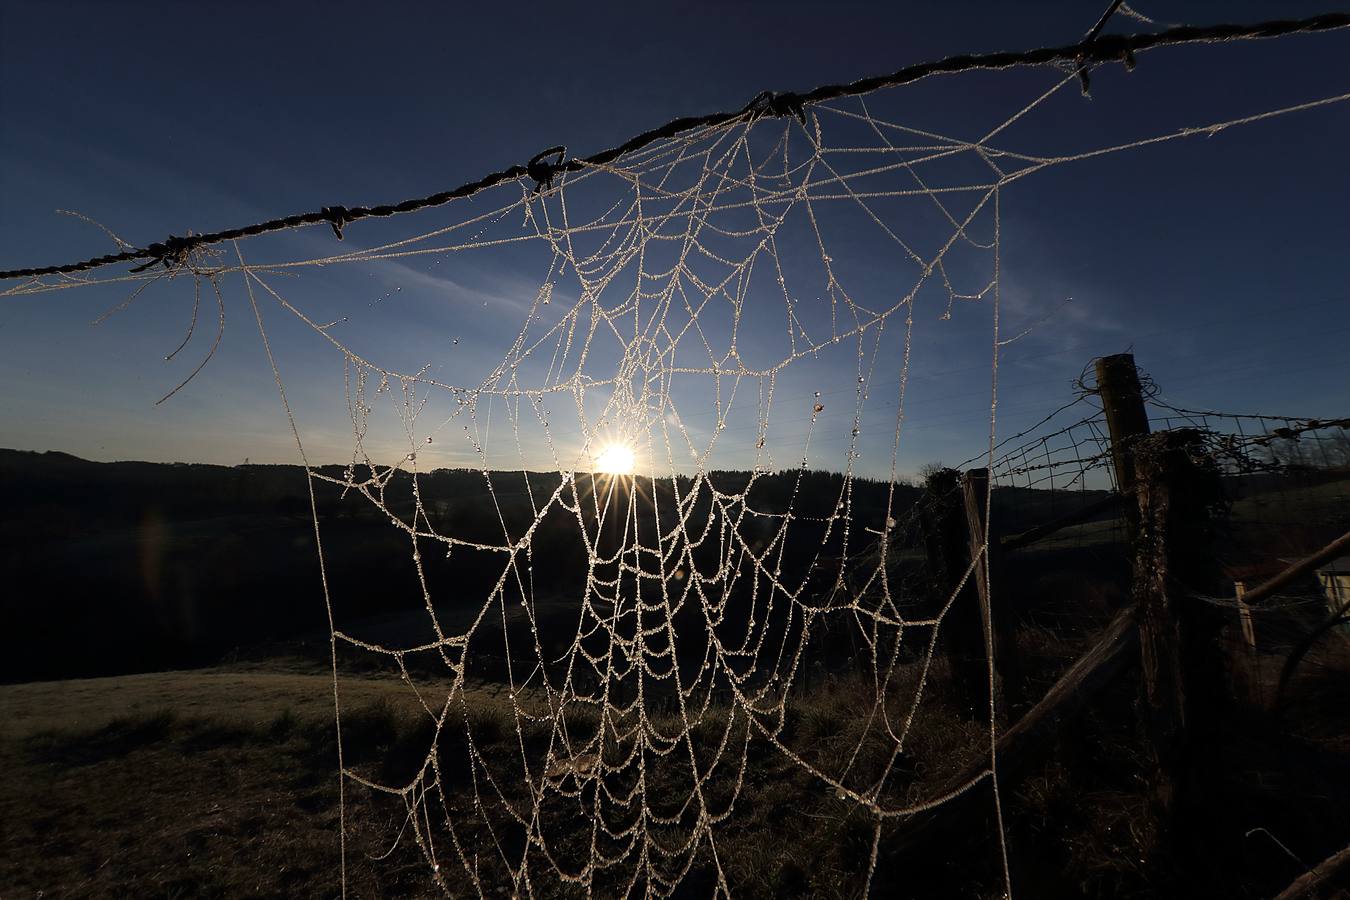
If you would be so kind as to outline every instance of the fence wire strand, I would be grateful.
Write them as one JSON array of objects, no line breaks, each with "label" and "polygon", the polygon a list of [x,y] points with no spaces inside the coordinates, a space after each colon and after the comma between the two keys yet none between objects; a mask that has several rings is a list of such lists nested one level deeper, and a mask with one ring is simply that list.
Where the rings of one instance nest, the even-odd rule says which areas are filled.
[{"label": "fence wire strand", "polygon": [[252,236],[327,223],[341,240],[346,225],[369,217],[388,217],[440,206],[522,178],[534,179],[536,192],[550,192],[555,177],[605,165],[654,143],[695,129],[721,126],[739,120],[791,116],[804,119],[804,107],[832,100],[863,95],[885,88],[910,84],[935,75],[1070,63],[1076,66],[1087,90],[1086,74],[1092,64],[1119,61],[1132,68],[1135,54],[1160,47],[1266,39],[1350,28],[1350,13],[1329,13],[1302,19],[1275,20],[1259,23],[1177,27],[1158,32],[1123,35],[1099,34],[1111,11],[1077,44],[1012,52],[956,55],[843,84],[823,85],[804,93],[763,91],[739,109],[675,119],[587,157],[569,159],[563,146],[549,147],[524,164],[513,165],[451,189],[395,203],[367,206],[337,205],[216,232],[169,237],[149,245],[68,264],[0,270],[0,279],[28,278],[87,271],[117,263],[147,261],[132,271],[142,271],[159,264],[170,270],[183,266],[195,249]]}]

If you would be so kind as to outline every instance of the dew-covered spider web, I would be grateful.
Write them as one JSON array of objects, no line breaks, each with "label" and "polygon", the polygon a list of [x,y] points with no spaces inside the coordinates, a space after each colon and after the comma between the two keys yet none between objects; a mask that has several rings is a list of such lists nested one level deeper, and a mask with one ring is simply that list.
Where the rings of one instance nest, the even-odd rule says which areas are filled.
[{"label": "dew-covered spider web", "polygon": [[[334,695],[342,734],[346,678],[383,672],[416,707],[419,725],[376,754],[342,745],[343,806],[370,795],[399,809],[382,835],[388,854],[415,846],[430,883],[451,896],[735,894],[754,880],[750,844],[770,840],[784,854],[809,833],[852,848],[833,862],[839,883],[864,891],[888,855],[888,839],[913,816],[992,783],[990,864],[1010,894],[996,777],[997,695],[934,728],[923,727],[933,683],[946,664],[935,648],[958,593],[937,589],[923,552],[923,508],[900,460],[908,433],[905,401],[917,333],[965,324],[987,350],[989,445],[995,444],[999,347],[1018,336],[999,332],[1003,196],[1009,186],[1054,168],[1347,100],[1348,94],[1053,155],[1030,152],[1008,133],[1078,78],[1059,74],[972,139],[907,126],[902,88],[805,107],[798,118],[747,114],[730,124],[693,130],[538,185],[525,178],[415,217],[362,226],[361,238],[388,229],[386,242],[321,257],[268,237],[226,246],[163,272],[31,281],[8,294],[125,282],[132,291],[192,284],[193,308],[245,298],[262,336],[307,473],[334,654]],[[403,369],[384,360],[371,336],[394,301],[386,290],[350,315],[328,299],[330,286],[363,271],[397,272],[410,293],[442,288],[485,259],[528,288],[493,297],[454,288],[456,326],[439,338],[441,355]],[[304,398],[290,391],[277,322],[304,325],[331,362],[329,402],[345,409],[345,459],[317,458],[305,433]],[[397,552],[406,576],[370,598],[344,588],[335,558]],[[945,788],[915,763],[921,756],[983,759],[972,779]],[[383,521],[384,543],[353,546],[342,523],[363,516]],[[955,580],[974,579],[985,557],[977,551]],[[503,341],[478,326],[508,321]]]}]

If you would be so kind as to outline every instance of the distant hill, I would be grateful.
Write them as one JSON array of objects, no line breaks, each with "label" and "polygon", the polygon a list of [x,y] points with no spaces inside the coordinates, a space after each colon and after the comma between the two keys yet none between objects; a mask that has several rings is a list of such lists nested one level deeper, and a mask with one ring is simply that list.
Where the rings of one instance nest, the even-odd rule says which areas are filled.
[{"label": "distant hill", "polygon": [[[297,466],[91,462],[65,453],[0,450],[0,492],[5,497],[0,525],[0,559],[8,576],[0,607],[0,678],[11,680],[113,674],[213,662],[234,649],[327,630],[304,470]],[[338,486],[316,482],[318,506],[335,609],[340,620],[422,607],[422,594],[411,559],[409,538],[372,503],[353,491],[344,499]],[[529,491],[537,502],[553,494],[561,479],[557,473],[492,472],[492,493],[481,471],[441,470],[418,478],[424,508],[438,532],[502,545],[503,521],[515,537],[535,519]],[[574,516],[555,509],[533,537],[534,563],[554,591],[577,585],[587,567]],[[463,552],[448,564],[440,554],[428,562],[429,577],[438,580],[438,601],[485,597],[502,563]],[[797,495],[797,509],[819,515],[832,508],[843,482],[839,475],[807,473]],[[397,472],[383,492],[389,510],[409,522],[413,515],[412,479]],[[883,486],[857,481],[855,513],[877,523],[885,519]],[[783,476],[768,476],[756,484],[755,501],[767,508],[783,507],[793,488]],[[749,479],[746,473],[715,473],[720,489],[735,490]],[[323,473],[341,479],[343,468],[332,465]]]},{"label": "distant hill", "polygon": [[[0,604],[0,679],[15,680],[125,673],[214,662],[234,649],[315,634],[326,639],[326,622],[305,473],[300,466],[91,462],[65,453],[0,450],[0,491],[5,499],[0,525],[0,559],[10,576]],[[386,514],[354,490],[343,497],[340,486],[316,481],[316,499],[335,613],[341,622],[423,608],[408,533],[391,525]],[[442,469],[417,477],[427,521],[439,533],[495,545],[518,539],[535,521],[535,509],[560,486],[559,473],[492,472],[490,493],[483,472]],[[841,531],[809,520],[831,514],[845,489],[843,475],[825,472],[786,472],[759,477],[748,495],[751,509],[774,513],[791,506],[795,517],[785,565],[809,565],[809,559],[842,553]],[[555,593],[578,589],[588,568],[574,513],[556,507],[535,525],[531,546],[535,578]],[[480,602],[501,574],[502,553],[424,553],[424,569],[438,603]],[[851,519],[873,532],[911,508],[921,491],[855,478],[848,493]],[[1077,494],[998,490],[994,514],[1011,532],[1093,500],[1099,492]],[[745,472],[713,472],[691,500],[692,479],[638,481],[638,489],[672,510],[675,490],[695,506],[695,521],[708,518],[709,483],[724,493],[742,493],[751,476]],[[398,471],[388,481],[383,498],[389,512],[410,523],[414,510],[411,475]],[[769,538],[773,520],[748,517],[739,526],[749,540]],[[869,533],[855,528],[849,554],[856,553]],[[329,465],[320,471],[341,480],[343,468]]]}]

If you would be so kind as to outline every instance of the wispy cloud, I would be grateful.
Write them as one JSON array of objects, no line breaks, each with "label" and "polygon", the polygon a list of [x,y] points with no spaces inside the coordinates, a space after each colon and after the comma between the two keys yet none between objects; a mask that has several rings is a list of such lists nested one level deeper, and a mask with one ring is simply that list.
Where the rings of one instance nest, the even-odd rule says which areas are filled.
[{"label": "wispy cloud", "polygon": [[1080,349],[1090,355],[1121,344],[1133,330],[1123,313],[1124,304],[1113,293],[1090,280],[1074,281],[1046,266],[1004,268],[1001,290],[1001,310],[1005,319],[1001,331],[1004,341],[1010,341],[1004,352],[1007,358],[1016,360],[1021,367],[1033,370],[1057,369],[1063,366],[1063,357],[1050,355]]}]

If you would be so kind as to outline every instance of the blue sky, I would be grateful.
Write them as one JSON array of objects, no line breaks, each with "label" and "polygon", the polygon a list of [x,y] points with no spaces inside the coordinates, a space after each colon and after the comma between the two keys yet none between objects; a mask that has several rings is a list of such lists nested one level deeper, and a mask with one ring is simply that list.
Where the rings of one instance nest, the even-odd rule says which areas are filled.
[{"label": "blue sky", "polygon": [[[956,53],[1072,43],[1099,15],[1099,2],[896,4],[617,4],[456,7],[446,4],[240,3],[208,9],[177,4],[27,3],[0,1],[0,267],[66,262],[113,249],[98,229],[55,210],[79,210],[137,245],[189,230],[208,231],[331,204],[380,203],[452,187],[561,143],[582,156],[675,116],[737,107],[762,89],[804,89]],[[1001,352],[999,434],[1013,433],[1071,398],[1070,381],[1092,357],[1131,348],[1171,401],[1186,406],[1296,415],[1345,415],[1350,397],[1343,361],[1350,332],[1350,291],[1341,267],[1349,235],[1350,167],[1344,166],[1350,104],[1338,104],[1203,136],[1050,168],[1000,192],[1002,335],[1031,331]],[[198,379],[165,404],[154,404],[201,360],[214,329],[211,303],[191,345],[168,363],[190,316],[191,286],[182,280],[150,290],[129,309],[91,326],[126,290],[91,288],[0,299],[0,446],[63,450],[94,459],[294,462],[293,444],[239,277],[224,282],[228,328],[219,353]],[[327,268],[268,280],[279,292],[324,321],[346,317],[341,338],[377,364],[475,385],[507,354],[549,272],[551,255],[534,246]],[[1133,74],[1108,66],[1095,73],[1090,101],[1072,83],[998,137],[1001,148],[1040,155],[1072,153],[1345,93],[1350,35],[1339,33],[1233,46],[1159,50],[1142,55]],[[959,303],[944,321],[942,296],[919,294],[899,469],[971,457],[988,438],[991,302]],[[825,396],[810,461],[829,469],[845,466],[858,390],[867,392],[857,471],[885,475],[894,431],[900,328],[888,327],[859,390],[857,340],[785,369],[775,391],[769,445],[774,466],[800,463],[814,389]],[[879,118],[968,140],[984,134],[1063,76],[1032,70],[941,78],[867,98]],[[341,462],[352,453],[340,354],[262,297],[270,336],[312,460]],[[342,245],[324,228],[240,244],[251,260],[311,258],[428,231],[469,215],[459,207],[387,223],[355,223]],[[870,224],[844,211],[824,226],[858,295],[884,296],[903,266]],[[1250,21],[1323,12],[1320,2],[1187,3],[1146,0],[1132,6],[1161,22]],[[435,396],[414,430],[426,465],[475,464],[450,397]],[[711,463],[731,467],[754,462],[757,408],[745,383]],[[549,467],[541,431],[524,415],[523,457],[503,432],[500,406],[487,458],[493,466]],[[771,357],[770,317],[783,318],[783,300],[752,284],[743,350]],[[682,424],[698,442],[712,440],[712,397],[707,380],[676,388]],[[794,289],[815,279],[806,232],[785,230],[782,247]],[[921,241],[942,231],[899,201],[885,213]],[[953,273],[971,286],[987,279],[988,254],[952,258]],[[404,436],[391,410],[371,428],[381,451],[395,452]],[[557,321],[579,292],[563,277],[543,324]],[[555,438],[568,434],[565,407],[554,415]],[[592,375],[618,362],[598,351]],[[993,224],[983,215],[971,227],[988,238]],[[975,177],[954,167],[933,177]],[[1151,27],[1117,20],[1115,30]]]}]

